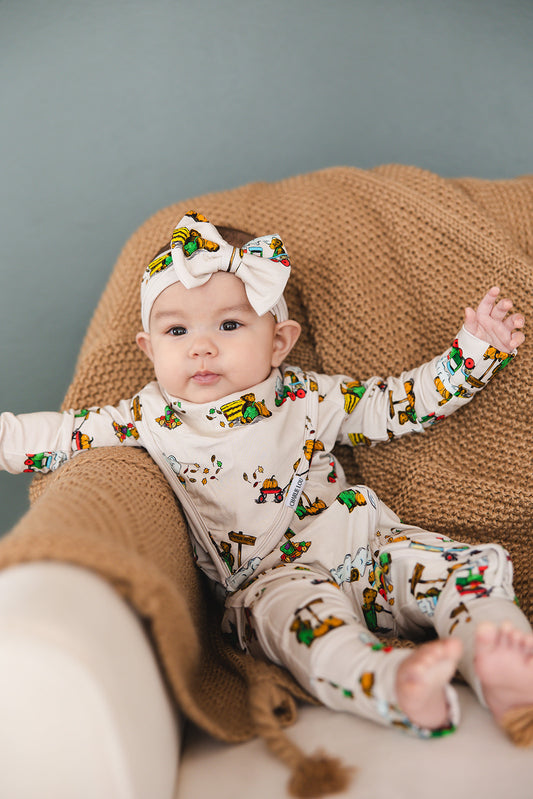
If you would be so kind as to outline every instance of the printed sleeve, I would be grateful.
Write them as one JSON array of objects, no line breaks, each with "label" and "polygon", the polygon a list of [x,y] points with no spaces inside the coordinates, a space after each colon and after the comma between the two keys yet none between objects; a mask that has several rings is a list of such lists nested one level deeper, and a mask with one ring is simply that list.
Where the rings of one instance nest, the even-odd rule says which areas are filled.
[{"label": "printed sleeve", "polygon": [[412,432],[420,432],[446,417],[467,403],[505,367],[516,353],[504,353],[471,334],[463,327],[449,349],[433,360],[403,373],[398,377],[374,377],[362,382],[343,376],[330,379],[323,400],[329,404],[328,418],[332,421],[333,407],[337,407],[337,442],[354,445],[363,444],[370,445]]},{"label": "printed sleeve", "polygon": [[116,407],[108,406],[61,412],[43,412],[15,415],[8,412],[0,414],[0,469],[13,473],[32,472],[46,473],[55,470],[79,452],[97,447],[124,445],[142,446],[134,421],[132,402],[125,400]]}]

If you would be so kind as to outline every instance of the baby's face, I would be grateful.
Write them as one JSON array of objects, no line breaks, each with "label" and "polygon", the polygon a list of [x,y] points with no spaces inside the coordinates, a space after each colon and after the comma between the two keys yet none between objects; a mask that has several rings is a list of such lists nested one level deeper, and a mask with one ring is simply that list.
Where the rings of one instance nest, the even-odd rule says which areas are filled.
[{"label": "baby's face", "polygon": [[151,311],[149,334],[140,333],[137,338],[138,344],[153,362],[157,379],[170,396],[196,403],[212,402],[232,393],[240,392],[267,378],[273,366],[279,366],[285,354],[280,354],[276,321],[270,312],[260,318],[249,304],[242,281],[233,274],[215,273],[204,285],[189,290],[179,283],[175,283],[163,291],[155,301]]}]

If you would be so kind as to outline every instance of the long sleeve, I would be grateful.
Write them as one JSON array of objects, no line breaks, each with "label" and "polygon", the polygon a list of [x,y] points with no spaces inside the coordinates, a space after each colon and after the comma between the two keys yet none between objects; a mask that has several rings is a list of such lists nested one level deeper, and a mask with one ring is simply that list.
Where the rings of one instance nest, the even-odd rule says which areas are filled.
[{"label": "long sleeve", "polygon": [[412,432],[420,432],[449,415],[470,401],[512,358],[513,354],[503,353],[471,334],[463,327],[451,347],[441,355],[420,366],[404,372],[398,377],[374,377],[362,382],[343,376],[321,379],[319,389],[323,397],[323,413],[329,422],[337,425],[339,442],[346,444],[372,444]]},{"label": "long sleeve", "polygon": [[135,426],[131,400],[124,400],[116,407],[109,406],[64,412],[42,412],[17,415],[7,412],[0,415],[0,468],[12,473],[31,472],[45,473],[56,469],[78,452],[96,447],[124,445],[142,446]]}]

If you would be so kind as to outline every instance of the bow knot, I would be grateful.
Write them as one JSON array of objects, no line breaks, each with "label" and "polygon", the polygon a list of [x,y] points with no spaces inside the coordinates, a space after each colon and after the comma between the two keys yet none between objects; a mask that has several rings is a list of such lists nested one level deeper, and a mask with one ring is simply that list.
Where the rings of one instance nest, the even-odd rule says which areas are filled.
[{"label": "bow knot", "polygon": [[236,248],[224,241],[214,226],[198,214],[191,214],[185,216],[174,231],[171,242],[172,263],[178,280],[188,289],[203,285],[217,271],[231,272],[243,281],[249,302],[256,312],[260,316],[273,308],[281,297],[290,274],[290,263],[280,238],[276,235],[255,239],[241,248]]}]

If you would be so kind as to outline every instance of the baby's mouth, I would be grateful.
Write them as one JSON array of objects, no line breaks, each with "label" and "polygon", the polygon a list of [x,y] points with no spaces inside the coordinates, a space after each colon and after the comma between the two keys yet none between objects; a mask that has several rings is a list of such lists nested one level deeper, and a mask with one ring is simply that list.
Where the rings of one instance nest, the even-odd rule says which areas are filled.
[{"label": "baby's mouth", "polygon": [[219,374],[208,371],[199,371],[193,375],[193,380],[198,383],[204,385],[208,385],[218,380]]}]

